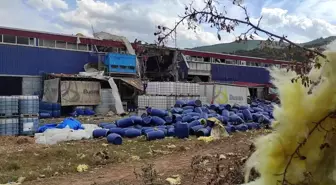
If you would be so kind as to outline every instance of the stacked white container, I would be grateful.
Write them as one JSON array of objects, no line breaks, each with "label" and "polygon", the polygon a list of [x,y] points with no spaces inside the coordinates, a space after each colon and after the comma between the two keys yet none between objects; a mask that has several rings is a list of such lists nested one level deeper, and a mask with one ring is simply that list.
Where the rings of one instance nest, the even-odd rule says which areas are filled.
[{"label": "stacked white container", "polygon": [[115,101],[112,94],[112,89],[101,89],[100,99],[101,98],[100,104],[95,107],[94,110],[96,114],[105,115],[110,111],[116,111],[115,108]]}]

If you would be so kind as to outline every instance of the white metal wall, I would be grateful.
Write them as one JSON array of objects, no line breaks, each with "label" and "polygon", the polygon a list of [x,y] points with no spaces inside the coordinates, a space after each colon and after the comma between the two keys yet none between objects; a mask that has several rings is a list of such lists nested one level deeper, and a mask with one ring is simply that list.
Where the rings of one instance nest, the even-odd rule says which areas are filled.
[{"label": "white metal wall", "polygon": [[210,102],[221,104],[221,103],[238,104],[244,105],[247,104],[247,96],[249,95],[248,88],[246,87],[229,85],[217,84],[213,83],[205,84],[207,83],[203,83],[201,84],[200,85],[199,92],[200,96],[203,96],[207,98],[207,102],[212,103]]}]

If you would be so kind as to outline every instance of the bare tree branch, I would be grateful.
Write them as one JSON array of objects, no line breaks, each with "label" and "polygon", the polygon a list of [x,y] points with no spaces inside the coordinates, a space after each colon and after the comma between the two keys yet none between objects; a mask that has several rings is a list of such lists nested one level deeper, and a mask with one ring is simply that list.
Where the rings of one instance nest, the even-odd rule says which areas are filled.
[{"label": "bare tree branch", "polygon": [[249,38],[252,39],[254,38],[251,32],[258,35],[257,32],[261,32],[265,34],[269,37],[268,40],[273,41],[278,38],[280,43],[284,42],[289,44],[289,47],[295,47],[307,52],[312,57],[320,56],[325,58],[326,56],[319,51],[307,48],[293,42],[286,37],[288,36],[281,36],[266,30],[260,27],[262,18],[261,16],[256,24],[252,23],[248,14],[247,8],[241,5],[237,0],[233,0],[233,4],[239,7],[243,10],[245,15],[245,19],[243,20],[227,16],[226,12],[218,12],[215,4],[219,4],[218,2],[211,0],[204,0],[205,8],[198,10],[192,6],[192,3],[188,6],[185,7],[185,16],[180,16],[180,20],[176,23],[174,27],[168,31],[159,28],[159,31],[154,34],[158,37],[158,44],[164,44],[169,36],[182,24],[187,21],[189,29],[194,29],[196,31],[197,25],[204,24],[210,24],[211,27],[216,27],[218,34],[218,38],[221,39],[218,32],[225,31],[229,33],[234,31],[236,26],[241,24],[249,27],[247,31],[241,34],[237,39],[237,41],[246,40]]}]

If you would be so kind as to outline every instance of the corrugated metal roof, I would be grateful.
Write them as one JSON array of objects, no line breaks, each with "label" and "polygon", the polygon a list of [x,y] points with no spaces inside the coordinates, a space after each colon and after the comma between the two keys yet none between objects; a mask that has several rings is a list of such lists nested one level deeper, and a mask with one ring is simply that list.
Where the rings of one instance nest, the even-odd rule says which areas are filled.
[{"label": "corrugated metal roof", "polygon": [[[111,77],[114,79],[122,80],[124,82],[132,86],[141,91],[143,91],[143,85],[140,79],[139,78],[125,77]],[[50,76],[58,78],[67,78],[84,79],[93,79],[97,80],[99,79],[88,76],[84,76],[76,74],[47,74]],[[109,79],[108,78],[107,75],[105,80]]]},{"label": "corrugated metal roof", "polygon": [[132,86],[141,91],[143,91],[143,86],[142,81],[138,78],[122,77],[114,77],[115,79],[119,79]]},{"label": "corrugated metal roof", "polygon": [[[17,36],[27,37],[43,39],[48,40],[56,40],[63,41],[71,43],[77,43],[77,36],[73,35],[68,35],[51,33],[38,31],[25,30],[21,29],[8,28],[4,27],[0,27],[0,34],[5,34]],[[121,42],[120,41],[102,40],[94,38],[84,37],[80,37],[80,40],[82,44],[92,44],[100,46],[121,47],[125,47],[125,45]]]}]

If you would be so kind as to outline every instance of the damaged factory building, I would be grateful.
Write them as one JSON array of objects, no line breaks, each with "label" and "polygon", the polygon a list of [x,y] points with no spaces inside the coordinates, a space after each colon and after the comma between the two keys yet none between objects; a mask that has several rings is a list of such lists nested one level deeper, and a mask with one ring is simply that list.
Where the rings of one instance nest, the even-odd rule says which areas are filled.
[{"label": "damaged factory building", "polygon": [[[199,51],[195,50],[164,47],[148,44],[143,44],[137,41],[131,43],[124,37],[112,35],[104,32],[95,33],[93,37],[87,37],[81,34],[71,35],[66,35],[27,30],[0,27],[0,82],[5,88],[0,88],[0,96],[12,96],[39,97],[39,111],[35,112],[41,117],[54,117],[87,114],[116,114],[121,115],[127,112],[134,112],[138,110],[139,95],[144,95],[149,82],[171,82],[186,83],[187,89],[183,96],[207,96],[205,92],[201,95],[197,92],[188,92],[188,88],[193,89],[192,83],[220,83],[232,86],[241,86],[248,89],[250,96],[258,97],[265,96],[271,87],[269,73],[265,68],[270,66],[287,67],[288,62],[274,60]],[[178,85],[173,85],[176,90]],[[171,88],[170,84],[165,88]]]}]

